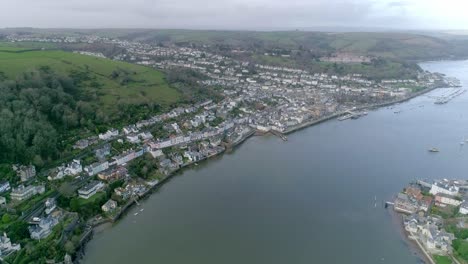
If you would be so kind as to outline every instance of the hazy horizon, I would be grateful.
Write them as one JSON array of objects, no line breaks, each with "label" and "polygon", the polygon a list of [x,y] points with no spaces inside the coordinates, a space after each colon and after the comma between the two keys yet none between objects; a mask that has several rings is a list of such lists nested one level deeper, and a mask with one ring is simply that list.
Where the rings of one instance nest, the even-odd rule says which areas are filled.
[{"label": "hazy horizon", "polygon": [[72,0],[68,1],[50,0],[35,1],[31,0],[17,0],[4,4],[0,13],[0,28],[11,28],[31,27],[36,28],[66,28],[99,29],[107,28],[140,29],[247,30],[301,30],[327,28],[355,28],[384,31],[389,30],[468,30],[468,18],[465,14],[468,4],[460,0],[433,1],[413,0],[319,0],[312,1],[300,0],[286,2],[277,0],[228,0],[224,1],[202,0],[196,2],[185,0],[174,1],[164,0],[135,0],[130,3],[123,0]]}]

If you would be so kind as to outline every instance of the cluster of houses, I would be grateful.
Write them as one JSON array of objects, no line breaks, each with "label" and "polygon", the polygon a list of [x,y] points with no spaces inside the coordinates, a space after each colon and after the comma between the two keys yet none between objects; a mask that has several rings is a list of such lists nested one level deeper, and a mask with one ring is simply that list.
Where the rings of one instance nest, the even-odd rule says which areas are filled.
[{"label": "cluster of houses", "polygon": [[411,215],[404,220],[405,230],[409,232],[411,238],[419,240],[424,246],[427,250],[433,254],[439,254],[444,255],[452,253],[451,241],[455,238],[453,234],[446,232],[442,227],[441,219],[432,217],[431,216],[425,217],[417,215]]},{"label": "cluster of houses", "polygon": [[83,171],[83,168],[81,164],[81,161],[79,160],[74,159],[73,161],[66,165],[63,165],[56,168],[48,177],[49,180],[56,180],[64,178],[66,176],[75,176],[79,174]]},{"label": "cluster of houses", "polygon": [[[138,43],[132,43],[126,42],[124,46],[132,51],[137,62],[143,64],[165,69],[170,68],[187,68],[198,71],[210,77],[201,83],[207,85],[220,85],[226,88],[226,99],[215,106],[217,116],[225,116],[232,108],[229,104],[250,103],[250,105],[267,104],[266,110],[261,111],[251,107],[250,109],[244,108],[245,115],[250,117],[252,123],[260,128],[275,130],[279,132],[284,132],[298,124],[349,109],[363,103],[378,103],[407,97],[412,91],[409,87],[432,87],[435,81],[444,78],[440,75],[427,73],[421,73],[417,80],[403,79],[387,80],[380,82],[370,80],[359,74],[352,74],[341,76],[318,73],[313,74],[301,69],[248,63],[238,61],[211,53],[190,48],[162,47],[155,47],[143,46]],[[196,118],[190,122],[193,128],[204,122],[202,118]],[[157,63],[151,58],[158,57]],[[274,107],[269,103],[273,102]],[[168,52],[163,52],[164,48]]]},{"label": "cluster of houses", "polygon": [[432,214],[432,207],[436,207],[439,210],[446,211],[449,216],[455,214],[462,216],[468,214],[468,203],[466,197],[468,186],[468,181],[460,180],[442,180],[429,183],[423,181],[419,181],[406,187],[403,192],[398,194],[394,202],[394,210],[408,215],[404,219],[404,224],[405,228],[409,233],[409,237],[417,240],[424,246],[426,250],[433,254],[439,254],[446,255],[452,252],[451,242],[454,238],[454,235],[445,231],[443,227],[444,223],[444,219],[440,216]]}]

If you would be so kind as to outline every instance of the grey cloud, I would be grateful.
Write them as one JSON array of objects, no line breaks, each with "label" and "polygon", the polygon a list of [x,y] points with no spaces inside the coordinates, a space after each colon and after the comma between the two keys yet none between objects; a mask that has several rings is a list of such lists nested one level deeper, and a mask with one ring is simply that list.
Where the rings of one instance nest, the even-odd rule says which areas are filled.
[{"label": "grey cloud", "polygon": [[408,1],[423,1],[421,0],[403,0],[399,1],[385,0],[197,0],[71,0],[0,0],[0,5],[2,1],[8,1],[0,11],[0,27],[30,26],[41,27],[89,27],[93,28],[104,27],[188,28],[239,29],[314,27],[331,26],[362,27],[387,27],[391,28],[416,27],[424,23],[418,20],[418,15],[407,11]]},{"label": "grey cloud", "polygon": [[405,7],[409,4],[407,2],[401,1],[396,1],[388,3],[388,6],[391,7]]}]

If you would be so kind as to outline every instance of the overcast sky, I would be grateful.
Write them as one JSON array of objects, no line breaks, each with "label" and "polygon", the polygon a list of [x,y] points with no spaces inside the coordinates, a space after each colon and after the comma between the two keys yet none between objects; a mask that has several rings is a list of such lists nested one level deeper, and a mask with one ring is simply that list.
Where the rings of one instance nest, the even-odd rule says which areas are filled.
[{"label": "overcast sky", "polygon": [[128,27],[149,28],[228,29],[286,29],[324,27],[372,27],[394,29],[468,29],[468,0],[0,0],[0,27],[34,27],[115,28]]}]

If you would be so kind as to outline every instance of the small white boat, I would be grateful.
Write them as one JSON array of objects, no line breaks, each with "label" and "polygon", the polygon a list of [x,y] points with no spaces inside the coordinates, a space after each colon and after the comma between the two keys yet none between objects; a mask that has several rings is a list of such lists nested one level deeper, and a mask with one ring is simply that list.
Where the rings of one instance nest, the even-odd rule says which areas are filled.
[{"label": "small white boat", "polygon": [[134,216],[137,216],[138,214],[138,212],[134,213]]},{"label": "small white boat", "polygon": [[434,153],[440,152],[439,151],[439,149],[435,148],[432,148],[427,151]]},{"label": "small white boat", "polygon": [[144,210],[144,208],[140,209],[140,212],[143,212]]}]

